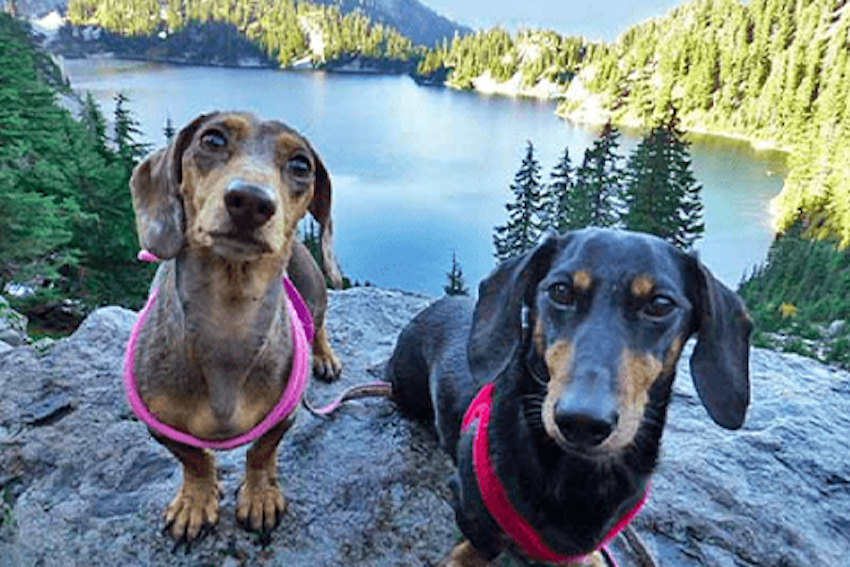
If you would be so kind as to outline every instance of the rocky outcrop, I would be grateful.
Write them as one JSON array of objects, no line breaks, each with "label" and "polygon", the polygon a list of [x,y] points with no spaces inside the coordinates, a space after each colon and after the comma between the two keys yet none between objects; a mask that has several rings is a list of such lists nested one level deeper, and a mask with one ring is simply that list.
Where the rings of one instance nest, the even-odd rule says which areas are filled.
[{"label": "rocky outcrop", "polygon": [[[234,506],[246,450],[218,453],[224,493],[220,525],[193,547],[176,549],[162,532],[162,512],[181,480],[178,464],[131,414],[121,388],[122,353],[136,314],[113,306],[94,312],[71,338],[59,341],[45,353],[25,345],[0,354],[0,567],[37,565],[126,566],[144,565],[393,566],[433,566],[458,537],[444,483],[452,463],[439,451],[428,426],[403,418],[388,400],[378,399],[353,402],[327,421],[303,413],[280,447],[280,477],[290,505],[281,525],[266,542],[236,526]],[[683,357],[665,437],[662,465],[655,479],[652,500],[636,526],[663,566],[836,566],[846,564],[850,544],[850,374],[797,356],[755,349],[752,356],[753,406],[744,430],[728,433],[712,423],[698,401]],[[349,385],[374,380],[400,329],[429,300],[419,296],[367,288],[332,293],[329,326],[334,345],[346,365],[342,382],[335,384],[312,383],[309,396],[320,404]],[[631,565],[628,554],[617,548],[623,567]]]},{"label": "rocky outcrop", "polygon": [[28,341],[27,329],[28,321],[25,316],[12,309],[8,301],[0,295],[0,352],[7,350],[12,347],[20,346],[26,344]]}]

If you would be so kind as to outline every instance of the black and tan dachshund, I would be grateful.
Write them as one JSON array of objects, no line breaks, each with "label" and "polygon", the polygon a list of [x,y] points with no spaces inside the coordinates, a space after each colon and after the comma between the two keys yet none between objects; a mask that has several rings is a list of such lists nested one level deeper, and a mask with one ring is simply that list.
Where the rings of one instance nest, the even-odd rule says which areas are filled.
[{"label": "black and tan dachshund", "polygon": [[[696,258],[655,237],[625,231],[587,229],[560,235],[552,235],[528,253],[503,262],[481,283],[478,300],[444,298],[426,309],[403,330],[386,370],[396,401],[406,413],[433,422],[442,447],[453,457],[458,470],[451,482],[457,522],[465,538],[440,564],[446,566],[485,566],[504,551],[529,560],[571,565],[607,565],[610,558],[600,547],[641,504],[655,468],[678,358],[686,341],[693,335],[697,340],[690,362],[695,387],[710,416],[723,427],[735,430],[742,425],[749,402],[748,356],[751,322],[741,299],[716,280]],[[485,413],[468,408],[480,406],[486,390]]]}]

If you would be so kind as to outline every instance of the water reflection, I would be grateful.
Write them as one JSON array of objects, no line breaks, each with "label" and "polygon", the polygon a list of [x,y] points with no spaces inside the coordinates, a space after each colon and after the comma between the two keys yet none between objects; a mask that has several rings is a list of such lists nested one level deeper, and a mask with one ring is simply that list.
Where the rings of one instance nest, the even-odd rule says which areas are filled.
[{"label": "water reflection", "polygon": [[[596,134],[554,117],[554,104],[419,87],[406,77],[356,76],[310,72],[184,67],[103,60],[64,63],[75,88],[91,90],[109,115],[113,109],[112,96],[123,90],[147,140],[158,146],[164,144],[163,129],[168,117],[179,127],[199,113],[219,108],[247,108],[267,117],[280,118],[307,135],[322,156],[333,177],[337,251],[346,273],[353,279],[435,295],[441,293],[455,250],[471,289],[493,268],[492,227],[505,223],[508,188],[520,164],[527,140],[533,141],[546,178],[566,146],[577,163]],[[727,283],[734,286],[749,267],[763,259],[771,239],[768,203],[781,190],[782,154],[753,152],[748,144],[724,139],[695,137],[691,152],[697,177],[704,187],[707,235],[698,245],[702,259]],[[624,134],[624,152],[630,151],[639,139],[633,132]]]}]

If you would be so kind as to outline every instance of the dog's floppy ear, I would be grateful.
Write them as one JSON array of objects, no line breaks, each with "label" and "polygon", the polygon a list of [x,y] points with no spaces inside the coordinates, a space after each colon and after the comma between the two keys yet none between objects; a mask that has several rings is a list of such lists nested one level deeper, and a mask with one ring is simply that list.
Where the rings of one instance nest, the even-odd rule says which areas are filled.
[{"label": "dog's floppy ear", "polygon": [[333,223],[331,215],[331,197],[332,191],[329,173],[315,150],[313,150],[316,167],[313,199],[309,208],[312,215],[321,226],[320,242],[324,272],[334,288],[338,289],[342,288],[342,277],[333,249]]},{"label": "dog's floppy ear", "polygon": [[694,305],[692,331],[697,334],[697,343],[690,360],[691,372],[696,389],[703,404],[714,421],[727,429],[738,429],[743,424],[750,398],[749,369],[749,340],[752,324],[744,304],[740,297],[715,279],[695,258],[691,257],[688,277],[691,299]]},{"label": "dog's floppy ear", "polygon": [[202,115],[180,131],[174,141],[167,147],[153,154],[135,168],[130,181],[130,185],[137,222],[137,231],[141,246],[161,259],[170,259],[175,257],[185,245],[184,226],[185,222],[180,190],[182,179],[182,156],[200,125],[213,115]]},{"label": "dog's floppy ear", "polygon": [[479,285],[479,296],[474,310],[472,327],[468,347],[468,358],[471,372],[479,383],[491,381],[504,370],[523,341],[522,306],[532,306],[537,285],[548,271],[555,252],[565,244],[567,238],[549,233],[535,248],[526,253],[504,261]]}]

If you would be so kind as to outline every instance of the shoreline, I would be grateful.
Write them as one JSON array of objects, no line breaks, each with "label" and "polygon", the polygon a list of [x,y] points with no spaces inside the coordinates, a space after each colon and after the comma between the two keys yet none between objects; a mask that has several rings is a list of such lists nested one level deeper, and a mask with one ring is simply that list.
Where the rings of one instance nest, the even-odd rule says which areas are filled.
[{"label": "shoreline", "polygon": [[[613,115],[602,105],[597,95],[587,93],[579,100],[570,97],[569,93],[572,83],[567,88],[543,79],[531,87],[522,87],[521,73],[517,73],[507,82],[494,81],[488,71],[473,79],[473,88],[463,88],[448,81],[440,82],[417,82],[411,73],[407,73],[420,87],[439,87],[461,92],[471,92],[483,96],[500,96],[515,99],[527,99],[535,101],[558,104],[554,114],[557,118],[579,126],[602,127]],[[354,76],[403,76],[405,71],[395,71],[364,65],[367,60],[357,58],[337,65],[283,67],[254,60],[232,64],[209,61],[203,62],[181,59],[135,56],[110,52],[97,52],[79,55],[71,55],[51,51],[52,56],[73,60],[96,60],[100,59],[183,66],[240,69],[265,69],[289,72],[323,72]],[[747,143],[755,153],[777,152],[787,157],[793,149],[775,140],[756,139],[745,134],[708,128],[703,125],[685,125],[686,134],[700,137],[717,138]],[[614,125],[637,132],[648,129],[646,124],[639,124],[632,120],[614,120]],[[564,110],[562,103],[571,100],[578,103],[573,110]]]}]

